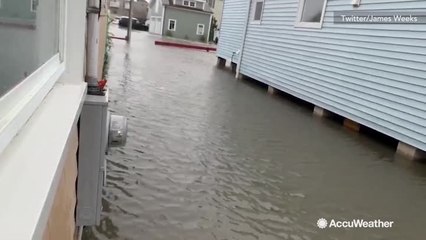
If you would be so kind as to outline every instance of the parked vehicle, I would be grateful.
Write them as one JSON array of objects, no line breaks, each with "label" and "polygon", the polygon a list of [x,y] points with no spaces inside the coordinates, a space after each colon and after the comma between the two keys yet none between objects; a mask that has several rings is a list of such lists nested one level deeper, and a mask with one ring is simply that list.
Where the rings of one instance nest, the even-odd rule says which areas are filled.
[{"label": "parked vehicle", "polygon": [[[144,24],[137,19],[136,18],[132,18],[132,29],[144,31],[148,31],[149,27]],[[122,18],[121,16],[118,23],[120,27],[125,27],[127,28],[129,24],[129,18],[124,16]]]},{"label": "parked vehicle", "polygon": [[[129,23],[129,18],[125,16],[121,16],[123,17],[120,17],[119,24],[120,27],[128,27]],[[138,24],[139,22],[139,20],[135,18],[132,18],[132,24],[133,26]]]}]

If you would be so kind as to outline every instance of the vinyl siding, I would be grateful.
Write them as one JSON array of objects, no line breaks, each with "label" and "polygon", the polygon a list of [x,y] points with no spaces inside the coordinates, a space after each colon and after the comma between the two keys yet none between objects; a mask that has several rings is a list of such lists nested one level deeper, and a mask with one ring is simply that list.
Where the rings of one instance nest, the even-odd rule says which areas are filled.
[{"label": "vinyl siding", "polygon": [[[204,37],[204,42],[207,40],[209,31],[210,23],[210,18],[211,14],[204,12],[172,7],[173,6],[167,6],[165,12],[165,16],[163,30],[163,35],[167,35],[167,32],[173,36],[171,37],[177,38],[184,39],[192,41],[201,41]],[[173,19],[177,21],[176,26],[176,31],[168,31],[169,19]],[[197,24],[204,24],[204,35],[197,35]]]},{"label": "vinyl siding", "polygon": [[240,50],[241,50],[244,33],[247,19],[247,14],[249,5],[249,1],[245,0],[224,0],[222,22],[220,30],[220,34],[218,46],[218,50],[217,55],[229,61],[237,63],[239,58],[240,58],[240,54],[234,54]]},{"label": "vinyl siding", "polygon": [[[349,0],[328,0],[323,29],[306,29],[294,27],[298,9],[298,0],[266,0],[261,24],[249,24],[241,64],[241,73],[271,85],[277,88],[400,140],[421,149],[426,150],[426,46],[425,42],[426,30],[425,25],[419,24],[398,25],[368,24],[333,24],[333,11],[353,10]],[[414,0],[363,0],[360,8],[355,10],[426,11],[426,1]],[[236,4],[245,1],[237,0],[226,0]],[[223,19],[233,19],[229,15]]]}]

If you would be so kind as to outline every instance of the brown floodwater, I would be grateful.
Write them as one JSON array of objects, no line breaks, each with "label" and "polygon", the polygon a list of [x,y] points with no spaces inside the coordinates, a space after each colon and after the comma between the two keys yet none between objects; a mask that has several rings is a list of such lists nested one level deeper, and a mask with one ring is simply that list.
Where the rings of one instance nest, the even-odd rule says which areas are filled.
[{"label": "brown floodwater", "polygon": [[[126,147],[112,151],[108,157],[108,170],[107,185],[104,190],[102,222],[100,226],[86,229],[84,239],[199,240],[249,240],[253,239],[268,240],[282,239],[303,240],[334,239],[372,240],[377,239],[426,239],[426,166],[396,157],[392,146],[346,130],[337,122],[312,118],[312,109],[279,96],[269,96],[262,85],[234,79],[229,70],[220,70],[215,67],[216,57],[214,53],[157,46],[152,42],[157,38],[144,32],[134,32],[132,45],[128,46],[124,41],[114,41],[109,79],[111,91],[111,111],[129,116],[129,139]],[[385,229],[319,229],[316,223],[319,218],[342,220],[362,219],[394,221],[393,227]],[[126,31],[114,29],[116,36],[124,36]]]}]

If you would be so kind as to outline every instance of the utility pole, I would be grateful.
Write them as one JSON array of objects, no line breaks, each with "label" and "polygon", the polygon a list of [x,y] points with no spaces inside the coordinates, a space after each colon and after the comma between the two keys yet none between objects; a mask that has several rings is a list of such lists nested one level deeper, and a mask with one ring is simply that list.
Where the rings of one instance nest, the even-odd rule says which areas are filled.
[{"label": "utility pole", "polygon": [[127,42],[130,42],[131,38],[131,35],[133,23],[133,1],[135,0],[130,0],[129,5],[129,17],[128,15],[129,19],[128,28],[126,39]]}]

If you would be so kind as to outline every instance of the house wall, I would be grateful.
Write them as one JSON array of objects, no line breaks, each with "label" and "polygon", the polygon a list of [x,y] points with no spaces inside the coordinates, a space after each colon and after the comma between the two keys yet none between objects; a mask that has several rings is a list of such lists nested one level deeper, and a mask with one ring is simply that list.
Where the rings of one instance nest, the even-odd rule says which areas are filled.
[{"label": "house wall", "polygon": [[[147,20],[148,18],[149,4],[144,0],[140,0],[136,2],[133,2],[133,17],[142,20]],[[128,7],[129,5],[129,1],[127,0],[121,0],[120,3],[120,7],[110,7],[111,14],[118,16],[127,16],[129,15],[129,11]]]},{"label": "house wall", "polygon": [[195,2],[196,4],[196,8],[200,9],[204,9],[203,6],[205,6],[205,3],[201,2]]},{"label": "house wall", "polygon": [[217,53],[218,56],[227,60],[237,63],[239,58],[240,58],[240,54],[234,54],[241,50],[244,33],[247,19],[247,14],[249,6],[250,1],[240,0],[224,0],[224,6],[218,46]]},{"label": "house wall", "polygon": [[[184,10],[176,8],[170,7],[166,7],[165,14],[164,24],[163,29],[163,35],[167,36],[169,19],[173,19],[177,20],[177,24],[176,31],[171,31],[172,37],[194,41],[200,41],[200,37],[203,36],[206,41],[208,39],[208,35],[210,23],[210,14],[203,13],[201,12]],[[197,28],[197,24],[205,24],[204,35],[197,35],[196,32]]]},{"label": "house wall", "polygon": [[[153,0],[149,5],[148,18],[155,17],[162,17],[163,7],[162,0]],[[157,5],[158,3],[158,7]]]},{"label": "house wall", "polygon": [[216,18],[218,27],[220,30],[222,19],[222,15],[224,3],[224,0],[216,0],[215,3],[215,5],[213,9],[214,17]]},{"label": "house wall", "polygon": [[77,164],[77,158],[78,138],[77,127],[75,126],[71,132],[67,147],[68,151],[66,154],[67,158],[64,166],[61,172],[61,177],[52,206],[46,227],[44,231],[43,238],[45,240],[71,240],[75,239],[76,235],[75,217],[76,195]]},{"label": "house wall", "polygon": [[[333,24],[333,11],[342,10],[353,10],[351,2],[344,0],[328,0],[323,28],[315,30],[294,27],[298,10],[298,0],[266,0],[261,24],[249,24],[241,65],[241,73],[289,93],[314,104],[360,123],[420,149],[426,150],[426,83],[425,79],[426,59],[426,50],[424,40],[426,29],[420,24],[395,25],[359,24]],[[240,13],[231,12],[233,6],[243,5],[246,0],[228,0],[225,4],[225,11],[219,55],[229,57],[229,52],[239,47],[238,42],[240,35],[229,33],[233,28],[238,34],[241,30]],[[394,11],[413,10],[426,11],[426,1],[419,1],[384,0],[379,2],[375,0],[363,0],[361,6],[356,10],[390,10]]]}]

